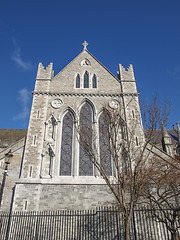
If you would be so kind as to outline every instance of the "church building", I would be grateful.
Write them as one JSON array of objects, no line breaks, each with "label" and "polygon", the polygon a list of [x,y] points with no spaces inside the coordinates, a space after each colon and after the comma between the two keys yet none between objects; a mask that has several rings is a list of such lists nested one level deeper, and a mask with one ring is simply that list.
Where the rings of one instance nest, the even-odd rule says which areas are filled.
[{"label": "church building", "polygon": [[[26,138],[26,132],[20,137],[1,149],[0,155],[1,167],[1,173],[3,170],[3,156],[4,152],[11,148],[16,160],[12,159],[12,164],[9,169],[9,178],[4,193],[4,199],[2,203],[2,209],[7,210],[11,203],[12,211],[31,210],[90,209],[100,206],[112,204],[114,200],[107,186],[78,140],[78,135],[76,126],[83,123],[85,127],[90,128],[98,135],[96,143],[100,157],[104,156],[102,151],[106,151],[107,146],[102,146],[101,141],[105,136],[102,130],[103,124],[103,116],[106,106],[113,110],[123,112],[124,120],[129,128],[136,119],[138,118],[134,134],[137,147],[140,143],[144,141],[144,132],[142,122],[139,102],[133,68],[131,64],[126,70],[120,63],[117,78],[87,50],[87,42],[83,42],[83,51],[54,77],[53,62],[46,67],[39,63],[33,95],[33,99],[28,129]],[[163,136],[160,140],[164,154],[172,156],[178,144],[178,134],[173,129],[170,134],[164,129]],[[113,177],[113,165],[111,159],[111,155],[105,160],[108,164],[108,174]]]}]

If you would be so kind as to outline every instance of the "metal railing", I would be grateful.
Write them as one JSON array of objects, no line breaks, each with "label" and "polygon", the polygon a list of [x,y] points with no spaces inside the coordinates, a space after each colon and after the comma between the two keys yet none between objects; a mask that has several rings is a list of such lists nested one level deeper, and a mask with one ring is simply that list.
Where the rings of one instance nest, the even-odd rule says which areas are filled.
[{"label": "metal railing", "polygon": [[[59,211],[15,212],[10,215],[4,212],[0,212],[0,239],[3,240],[123,240],[125,235],[123,212],[116,207],[102,207],[95,210],[75,211],[63,210]],[[164,224],[154,219],[154,210],[143,207],[134,210],[130,228],[131,236],[131,240],[171,240],[171,235]],[[156,209],[156,214],[162,215],[162,211]],[[179,224],[177,218],[175,225]],[[166,211],[171,211],[167,209]]]}]

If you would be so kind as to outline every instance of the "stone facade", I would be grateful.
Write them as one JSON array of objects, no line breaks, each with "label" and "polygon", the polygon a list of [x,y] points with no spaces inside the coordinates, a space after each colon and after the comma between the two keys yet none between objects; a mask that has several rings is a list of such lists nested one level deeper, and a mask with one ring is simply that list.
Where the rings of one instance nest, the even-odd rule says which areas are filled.
[{"label": "stone facade", "polygon": [[[71,209],[91,209],[95,207],[112,204],[114,200],[107,187],[103,179],[99,176],[94,167],[92,169],[92,174],[80,174],[80,158],[81,156],[79,144],[75,130],[75,124],[80,122],[80,115],[83,107],[86,103],[92,111],[92,122],[93,130],[98,133],[99,129],[99,120],[104,108],[109,105],[112,109],[117,107],[125,119],[128,128],[134,128],[135,144],[139,147],[144,141],[144,134],[134,72],[131,64],[127,70],[120,64],[117,78],[94,57],[90,54],[84,45],[84,50],[58,74],[54,77],[53,65],[51,62],[46,68],[39,62],[35,86],[27,136],[26,145],[23,159],[19,163],[19,170],[20,174],[14,174],[18,177],[12,181],[17,182],[13,190],[15,193],[13,201],[13,210],[48,210]],[[61,170],[62,166],[62,155],[64,150],[62,149],[63,139],[63,132],[65,119],[68,113],[68,118],[72,118],[71,138],[72,142],[70,148],[71,154],[70,173],[62,174]],[[164,142],[165,146],[168,138],[168,153],[171,154],[171,143],[166,134]],[[4,204],[4,210],[8,205]]]},{"label": "stone facade", "polygon": [[[144,135],[142,125],[135,79],[132,64],[126,71],[120,64],[119,68],[118,77],[116,77],[111,73],[96,59],[85,49],[68,65],[58,74],[54,78],[53,66],[51,62],[46,69],[40,62],[38,69],[35,87],[28,131],[27,140],[23,164],[22,175],[20,179],[16,184],[15,197],[15,201],[13,207],[14,210],[24,210],[23,202],[28,210],[65,209],[81,209],[110,204],[113,200],[111,195],[107,192],[104,180],[93,172],[92,176],[79,176],[79,160],[80,156],[79,149],[79,144],[75,136],[73,142],[72,170],[70,176],[61,176],[59,172],[61,162],[60,160],[62,139],[63,117],[69,110],[73,115],[75,121],[79,121],[79,115],[83,104],[87,102],[92,107],[93,113],[93,128],[98,132],[98,120],[103,108],[111,102],[116,102],[122,110],[127,109],[124,113],[127,123],[131,126],[133,117],[139,119],[136,129],[136,134],[139,142],[143,141]],[[84,86],[84,75],[88,71],[89,83],[88,87]],[[76,84],[77,73],[79,76],[80,80],[78,88]],[[96,79],[96,85],[92,81],[94,74]],[[49,150],[52,154],[52,158],[49,160]],[[54,125],[51,124],[53,119]],[[52,134],[52,127],[53,129],[53,137]]]}]

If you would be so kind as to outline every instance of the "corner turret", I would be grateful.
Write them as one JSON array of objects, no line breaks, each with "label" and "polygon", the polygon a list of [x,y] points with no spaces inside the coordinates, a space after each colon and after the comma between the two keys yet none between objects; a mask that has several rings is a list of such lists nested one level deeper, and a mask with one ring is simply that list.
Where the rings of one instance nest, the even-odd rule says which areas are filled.
[{"label": "corner turret", "polygon": [[51,80],[53,78],[54,74],[53,67],[53,63],[51,63],[45,68],[41,62],[40,62],[38,66],[38,68],[36,80]]},{"label": "corner turret", "polygon": [[45,68],[41,62],[40,62],[38,66],[38,69],[36,78],[35,91],[42,91],[40,92],[44,91],[45,92],[49,90],[49,86],[50,82],[54,76],[53,63],[51,63]]},{"label": "corner turret", "polygon": [[120,64],[119,63],[118,79],[120,80],[121,92],[122,100],[124,111],[125,120],[127,124],[127,128],[130,133],[129,136],[131,135],[133,130],[134,140],[135,138],[134,143],[136,147],[139,146],[143,146],[144,142],[145,141],[141,115],[139,102],[138,95],[135,78],[132,63],[128,66],[127,70]]},{"label": "corner turret", "polygon": [[174,124],[173,123],[173,128],[176,133],[177,133],[178,137],[178,141],[180,144],[180,129],[178,121],[176,124],[177,124],[177,129],[176,129]]},{"label": "corner turret", "polygon": [[127,69],[127,71],[120,63],[119,65],[119,73],[118,71],[119,79],[122,81],[135,81],[134,73],[132,64],[129,65]]},{"label": "corner turret", "polygon": [[178,137],[178,144],[176,150],[177,153],[180,157],[180,129],[178,121],[176,124],[177,124],[177,129],[176,129],[173,123],[173,128],[176,133],[177,133]]},{"label": "corner turret", "polygon": [[118,79],[119,79],[121,83],[122,93],[126,94],[130,93],[137,94],[137,90],[135,78],[132,64],[129,65],[127,69],[127,71],[120,63],[119,65],[119,70],[117,74],[118,75]]},{"label": "corner turret", "polygon": [[164,123],[162,123],[162,140],[163,150],[168,154],[171,156],[174,156],[173,151],[173,147],[171,138],[168,133],[164,125]]}]

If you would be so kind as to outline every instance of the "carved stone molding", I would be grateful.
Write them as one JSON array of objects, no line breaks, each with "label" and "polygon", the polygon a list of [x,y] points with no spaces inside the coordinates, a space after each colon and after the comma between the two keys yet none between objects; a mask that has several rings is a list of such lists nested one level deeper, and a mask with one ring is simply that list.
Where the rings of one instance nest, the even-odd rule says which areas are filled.
[{"label": "carved stone molding", "polygon": [[86,58],[82,61],[81,62],[81,66],[91,66],[91,62]]},{"label": "carved stone molding", "polygon": [[125,96],[137,96],[140,94],[138,93],[126,93],[114,94],[116,93],[108,94],[92,93],[61,93],[39,92],[36,91],[32,92],[34,96],[35,95],[41,95],[56,96],[60,97],[61,96],[65,96],[72,97],[76,96],[79,97],[83,96],[96,97],[117,97],[122,96],[120,97]]}]

